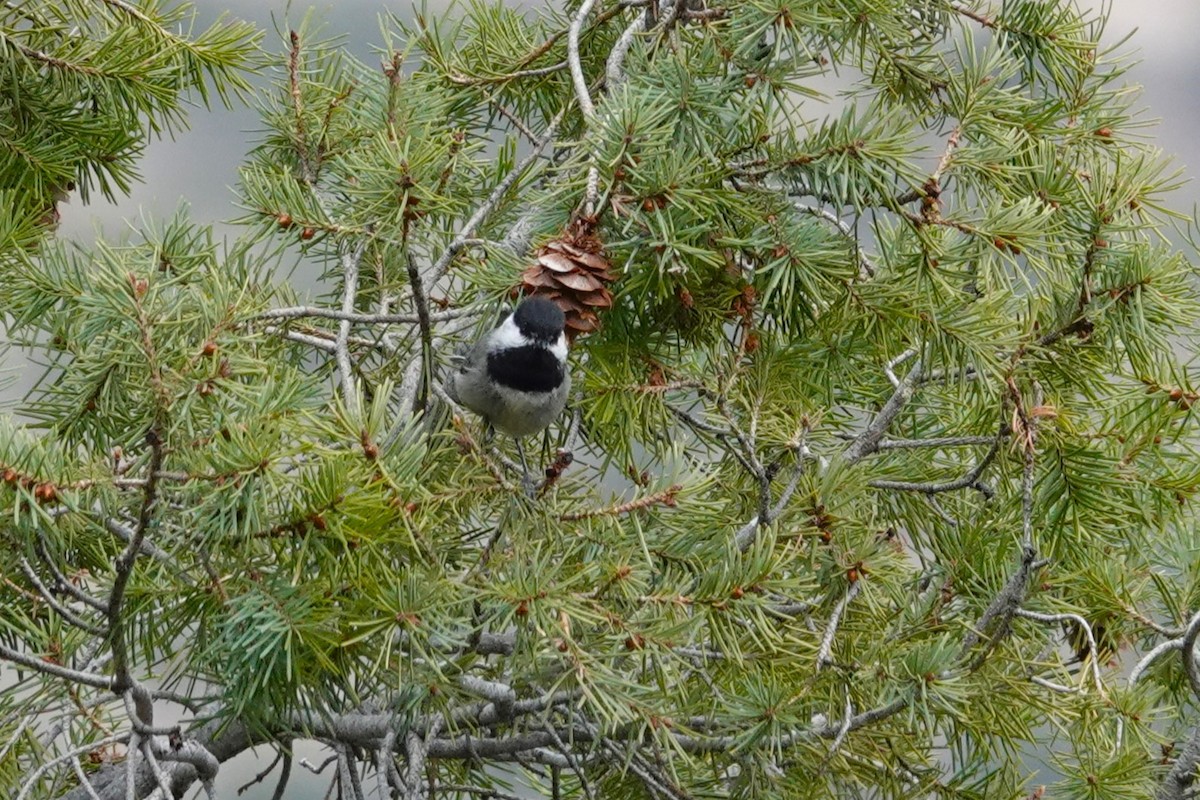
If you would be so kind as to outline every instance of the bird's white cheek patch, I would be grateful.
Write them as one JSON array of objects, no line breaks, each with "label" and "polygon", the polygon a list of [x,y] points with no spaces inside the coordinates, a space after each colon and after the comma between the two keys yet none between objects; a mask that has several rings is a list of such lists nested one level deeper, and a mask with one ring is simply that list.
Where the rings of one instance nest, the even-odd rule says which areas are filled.
[{"label": "bird's white cheek patch", "polygon": [[492,345],[494,349],[506,349],[520,347],[529,343],[528,339],[522,335],[511,314],[504,321],[492,334]]},{"label": "bird's white cheek patch", "polygon": [[567,354],[567,342],[565,334],[560,334],[558,340],[549,348],[551,353],[561,362],[566,360]]}]

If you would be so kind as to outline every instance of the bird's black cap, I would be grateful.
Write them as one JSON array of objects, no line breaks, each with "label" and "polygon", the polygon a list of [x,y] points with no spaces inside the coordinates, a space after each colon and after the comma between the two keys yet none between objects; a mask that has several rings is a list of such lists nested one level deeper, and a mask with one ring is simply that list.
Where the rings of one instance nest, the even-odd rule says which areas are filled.
[{"label": "bird's black cap", "polygon": [[522,334],[531,339],[549,344],[554,343],[564,331],[565,319],[563,311],[552,301],[543,297],[533,296],[524,299],[517,307],[513,315],[514,322]]}]

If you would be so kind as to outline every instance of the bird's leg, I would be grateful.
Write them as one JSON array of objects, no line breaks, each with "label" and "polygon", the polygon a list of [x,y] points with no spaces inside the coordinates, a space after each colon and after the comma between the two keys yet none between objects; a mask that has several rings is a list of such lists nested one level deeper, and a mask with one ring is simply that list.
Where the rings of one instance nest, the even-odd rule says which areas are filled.
[{"label": "bird's leg", "polygon": [[522,485],[525,492],[532,499],[535,489],[535,483],[530,473],[527,462],[522,443],[520,437],[514,437],[522,469]]}]

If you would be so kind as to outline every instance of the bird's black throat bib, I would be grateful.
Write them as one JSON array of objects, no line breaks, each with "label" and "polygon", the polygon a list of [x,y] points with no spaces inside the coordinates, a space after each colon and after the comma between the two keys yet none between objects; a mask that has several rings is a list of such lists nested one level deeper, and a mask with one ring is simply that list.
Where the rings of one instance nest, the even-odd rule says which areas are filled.
[{"label": "bird's black throat bib", "polygon": [[553,354],[546,347],[535,345],[524,345],[489,353],[487,357],[487,374],[497,384],[517,391],[528,392],[549,392],[559,387],[563,381],[564,371],[563,366]]}]

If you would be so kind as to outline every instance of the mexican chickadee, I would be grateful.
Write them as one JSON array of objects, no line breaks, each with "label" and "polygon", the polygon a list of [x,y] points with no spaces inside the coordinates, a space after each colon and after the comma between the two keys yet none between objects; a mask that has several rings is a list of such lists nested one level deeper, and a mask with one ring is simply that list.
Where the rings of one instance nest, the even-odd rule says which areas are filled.
[{"label": "mexican chickadee", "polygon": [[566,368],[567,342],[564,332],[565,319],[562,311],[553,301],[535,296],[524,299],[500,325],[469,348],[457,370],[450,375],[446,388],[451,398],[478,414],[492,427],[515,438],[524,463],[524,455],[520,439],[543,430],[562,413],[570,388],[570,376]]}]

